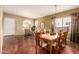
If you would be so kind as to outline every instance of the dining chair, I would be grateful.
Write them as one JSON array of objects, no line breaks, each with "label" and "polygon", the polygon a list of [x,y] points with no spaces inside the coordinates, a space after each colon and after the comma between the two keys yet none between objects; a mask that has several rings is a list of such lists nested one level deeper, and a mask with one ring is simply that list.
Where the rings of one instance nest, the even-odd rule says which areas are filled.
[{"label": "dining chair", "polygon": [[63,32],[63,35],[61,36],[62,42],[62,47],[65,48],[66,46],[67,38],[68,32]]},{"label": "dining chair", "polygon": [[58,37],[56,44],[57,42],[56,47],[61,53],[61,51],[62,49],[66,47],[66,43],[67,35],[68,32],[63,32],[59,33],[59,39]]},{"label": "dining chair", "polygon": [[60,53],[61,52],[64,47],[65,49],[66,44],[67,34],[69,32],[59,32],[58,34],[59,36],[56,41],[53,45],[54,51],[54,53]]}]

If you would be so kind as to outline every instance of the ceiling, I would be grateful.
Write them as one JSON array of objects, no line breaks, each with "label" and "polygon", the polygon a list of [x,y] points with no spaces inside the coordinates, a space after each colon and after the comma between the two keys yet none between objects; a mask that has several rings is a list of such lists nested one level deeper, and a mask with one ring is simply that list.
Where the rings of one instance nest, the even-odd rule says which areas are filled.
[{"label": "ceiling", "polygon": [[56,7],[53,5],[4,5],[3,8],[4,12],[10,13],[13,14],[22,16],[32,18],[36,18],[45,16],[57,13],[65,11],[76,8],[79,8],[79,5],[57,5]]}]

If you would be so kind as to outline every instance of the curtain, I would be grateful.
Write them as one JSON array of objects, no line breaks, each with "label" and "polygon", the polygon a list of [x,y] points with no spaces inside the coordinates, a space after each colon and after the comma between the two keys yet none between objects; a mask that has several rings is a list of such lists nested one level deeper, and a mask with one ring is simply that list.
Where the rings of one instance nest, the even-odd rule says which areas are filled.
[{"label": "curtain", "polygon": [[70,16],[72,17],[71,20],[72,18],[71,23],[71,41],[79,43],[79,38],[78,40],[79,36],[79,13],[74,13]]}]

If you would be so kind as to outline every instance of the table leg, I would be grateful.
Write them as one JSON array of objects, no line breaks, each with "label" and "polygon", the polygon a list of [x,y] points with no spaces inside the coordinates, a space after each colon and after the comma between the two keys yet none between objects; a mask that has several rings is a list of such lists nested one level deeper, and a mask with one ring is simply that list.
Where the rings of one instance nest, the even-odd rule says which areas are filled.
[{"label": "table leg", "polygon": [[50,43],[50,54],[52,54],[52,43]]},{"label": "table leg", "polygon": [[42,48],[42,40],[40,40],[40,45]]},{"label": "table leg", "polygon": [[35,45],[36,51],[36,55],[38,52],[38,44],[39,46],[38,38],[36,38],[36,47]]}]

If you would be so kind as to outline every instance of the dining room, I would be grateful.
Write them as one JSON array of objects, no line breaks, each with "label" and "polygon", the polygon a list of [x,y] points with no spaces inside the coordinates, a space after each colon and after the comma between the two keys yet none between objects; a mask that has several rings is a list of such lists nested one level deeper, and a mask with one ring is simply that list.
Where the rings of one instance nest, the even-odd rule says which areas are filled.
[{"label": "dining room", "polygon": [[2,54],[79,54],[79,39],[78,41],[79,35],[78,37],[79,33],[79,29],[78,25],[79,21],[79,5],[14,5],[16,6],[12,5],[6,5],[4,6],[3,4],[3,17],[2,21],[3,29],[3,37],[2,50]]}]

